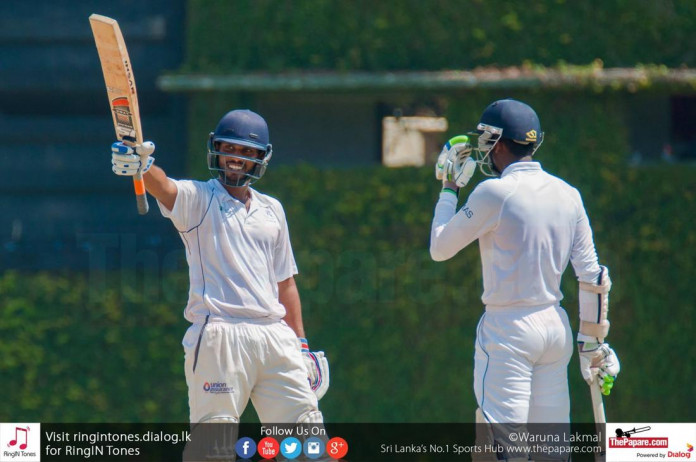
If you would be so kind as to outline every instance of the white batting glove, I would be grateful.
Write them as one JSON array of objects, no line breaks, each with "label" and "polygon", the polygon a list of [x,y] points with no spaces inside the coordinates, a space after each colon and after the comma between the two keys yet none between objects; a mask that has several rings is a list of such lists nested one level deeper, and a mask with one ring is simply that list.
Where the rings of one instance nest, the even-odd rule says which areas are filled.
[{"label": "white batting glove", "polygon": [[620,371],[620,362],[613,349],[606,343],[578,342],[578,347],[581,373],[586,382],[592,386],[594,382],[600,387],[602,394],[609,395],[614,384],[615,379]]},{"label": "white batting glove", "polygon": [[472,177],[476,169],[477,164],[475,160],[470,157],[471,149],[465,157],[459,156],[454,163],[454,167],[452,176],[454,181],[459,188],[466,186]]},{"label": "white batting glove", "polygon": [[452,138],[445,144],[438,158],[435,168],[436,179],[446,182],[454,182],[460,188],[465,186],[474,174],[476,168],[476,164],[475,160],[471,158],[472,148],[467,135],[460,135]]},{"label": "white batting glove", "polygon": [[301,350],[307,372],[310,387],[315,394],[318,401],[324,396],[329,387],[330,381],[330,374],[328,361],[323,352],[310,352],[307,339],[299,338],[301,345]]},{"label": "white batting glove", "polygon": [[144,173],[148,171],[154,162],[154,157],[149,156],[154,152],[155,148],[154,143],[147,141],[140,145],[135,146],[135,148],[129,146],[120,141],[112,143],[112,171],[116,174],[122,176],[134,176],[139,173]]},{"label": "white batting glove", "polygon": [[435,167],[435,175],[437,180],[443,181],[448,174],[449,174],[449,170],[451,166],[447,161],[447,157],[446,144],[445,146],[439,155]]}]

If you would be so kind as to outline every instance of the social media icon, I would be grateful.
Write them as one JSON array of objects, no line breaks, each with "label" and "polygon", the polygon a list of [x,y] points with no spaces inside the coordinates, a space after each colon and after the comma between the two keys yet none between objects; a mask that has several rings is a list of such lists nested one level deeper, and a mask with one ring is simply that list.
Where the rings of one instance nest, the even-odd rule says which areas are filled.
[{"label": "social media icon", "polygon": [[259,441],[257,449],[260,456],[265,459],[270,459],[276,457],[280,452],[280,447],[278,441],[271,437],[265,437]]},{"label": "social media icon", "polygon": [[282,455],[288,459],[292,460],[296,458],[301,454],[302,450],[302,445],[300,441],[296,438],[292,437],[288,437],[281,442],[280,449]]},{"label": "social media icon", "polygon": [[327,442],[326,447],[326,452],[330,457],[334,459],[338,459],[342,458],[346,456],[348,451],[348,445],[346,441],[342,438],[338,437],[333,437]]},{"label": "social media icon", "polygon": [[321,439],[314,437],[309,437],[304,443],[303,447],[305,455],[311,459],[316,459],[322,456],[324,452],[324,443]]},{"label": "social media icon", "polygon": [[235,450],[237,454],[240,458],[247,459],[254,455],[256,451],[256,445],[253,439],[248,437],[244,437],[239,439],[235,445]]}]

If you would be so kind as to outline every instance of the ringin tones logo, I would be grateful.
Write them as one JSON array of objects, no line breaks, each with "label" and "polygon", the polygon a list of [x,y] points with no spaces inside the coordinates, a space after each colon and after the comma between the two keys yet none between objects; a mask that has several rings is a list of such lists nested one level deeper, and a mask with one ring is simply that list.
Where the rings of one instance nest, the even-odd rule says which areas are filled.
[{"label": "ringin tones logo", "polygon": [[234,392],[234,388],[228,385],[224,382],[208,382],[206,381],[203,386],[203,390],[207,393],[215,394],[232,393]]},{"label": "ringin tones logo", "polygon": [[4,423],[0,425],[0,461],[4,461],[8,460],[17,461],[31,462],[40,460],[41,445],[40,438],[41,432],[39,423],[27,424],[29,423]]}]

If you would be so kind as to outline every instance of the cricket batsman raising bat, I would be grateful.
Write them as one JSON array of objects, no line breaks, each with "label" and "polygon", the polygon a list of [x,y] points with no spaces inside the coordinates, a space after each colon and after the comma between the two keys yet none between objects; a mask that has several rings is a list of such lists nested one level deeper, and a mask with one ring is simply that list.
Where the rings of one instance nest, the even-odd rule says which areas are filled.
[{"label": "cricket batsman raising bat", "polygon": [[[149,208],[146,195],[145,185],[142,176],[152,163],[153,159],[148,157],[154,150],[152,143],[143,143],[143,139],[135,81],[131,64],[123,37],[118,24],[116,20],[93,13],[89,18],[98,52],[102,68],[117,139],[122,143],[122,153],[126,155],[132,155],[132,162],[120,166],[126,172],[134,171],[133,178],[138,210],[141,215],[147,214]],[[136,149],[137,156],[132,154],[134,146]],[[140,163],[141,159],[147,162]]]},{"label": "cricket batsman raising bat", "polygon": [[[189,392],[190,422],[195,423],[218,423],[236,425],[250,399],[262,423],[285,423],[324,426],[318,403],[329,387],[329,364],[324,352],[311,352],[304,330],[299,292],[294,277],[298,272],[293,253],[285,212],[279,201],[250,186],[263,177],[273,153],[267,124],[263,117],[249,110],[233,110],[222,116],[215,130],[207,136],[207,162],[212,178],[207,181],[171,179],[148,155],[154,151],[153,143],[131,146],[119,141],[112,145],[112,169],[119,176],[134,176],[142,172],[147,191],[156,198],[161,214],[170,220],[180,235],[186,251],[190,282],[189,299],[183,315],[191,324],[183,338],[185,374]],[[199,427],[194,425],[194,439]]]}]

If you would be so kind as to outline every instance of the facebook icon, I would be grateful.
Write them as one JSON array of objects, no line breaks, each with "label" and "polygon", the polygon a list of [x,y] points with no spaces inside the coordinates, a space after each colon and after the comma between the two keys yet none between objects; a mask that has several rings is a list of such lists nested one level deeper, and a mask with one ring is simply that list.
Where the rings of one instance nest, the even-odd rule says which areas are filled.
[{"label": "facebook icon", "polygon": [[235,445],[235,450],[237,454],[240,458],[247,459],[254,455],[256,451],[256,445],[253,439],[248,437],[244,437],[239,439]]}]

